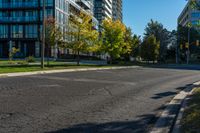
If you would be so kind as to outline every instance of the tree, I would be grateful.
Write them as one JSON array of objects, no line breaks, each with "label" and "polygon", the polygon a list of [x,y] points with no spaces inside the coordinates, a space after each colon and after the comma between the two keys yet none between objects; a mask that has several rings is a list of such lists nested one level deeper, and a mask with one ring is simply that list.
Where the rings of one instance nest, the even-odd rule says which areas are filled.
[{"label": "tree", "polygon": [[141,46],[141,56],[144,60],[150,62],[148,61],[153,61],[153,62],[157,60],[158,59],[159,51],[159,45],[160,45],[158,41],[157,41],[155,36],[153,35],[150,36],[144,40]]},{"label": "tree", "polygon": [[170,32],[165,28],[164,28],[162,24],[156,21],[151,20],[147,25],[145,29],[144,38],[148,38],[149,36],[154,35],[156,39],[156,40],[160,42],[159,57],[159,61],[165,61],[166,59],[167,52],[167,48],[170,43],[169,40],[170,36]]},{"label": "tree", "polygon": [[176,30],[172,30],[174,31],[170,32],[169,42],[170,42],[167,49],[167,54],[166,59],[172,60],[178,62],[178,54],[177,56],[178,52],[177,39],[177,31]]},{"label": "tree", "polygon": [[68,48],[73,50],[75,53],[77,57],[77,65],[81,64],[80,63],[80,52],[93,52],[95,48],[95,51],[97,47],[96,45],[98,41],[98,34],[97,30],[94,29],[94,24],[92,21],[92,16],[83,12],[84,11],[80,11],[76,17],[76,15],[72,16],[71,15],[69,19],[69,23],[68,27],[69,27],[65,33],[66,37],[68,39],[64,44],[63,42],[62,47]]},{"label": "tree", "polygon": [[[194,27],[191,27],[190,30],[188,28],[190,27],[184,27],[180,25],[178,27],[178,43],[180,51],[180,56],[182,57],[180,57],[182,61],[185,61],[187,56],[186,53],[186,52],[188,49],[188,48],[190,49],[190,53],[193,54],[199,55],[200,49],[199,50],[199,46],[196,45],[196,41],[199,40],[200,36],[200,34],[198,30]],[[188,31],[190,34],[190,45],[188,45]]]},{"label": "tree", "polygon": [[130,27],[126,27],[126,31],[124,35],[124,40],[126,47],[127,45],[129,50],[130,48],[130,52],[128,52],[122,55],[126,60],[130,60],[129,59],[130,56],[134,56],[134,57],[136,56],[138,52],[138,48],[140,43],[140,40],[138,36],[133,34],[133,33]]},{"label": "tree", "polygon": [[126,54],[131,52],[131,48],[129,40],[124,41],[126,40],[125,39],[126,27],[125,26],[121,21],[117,20],[118,21],[114,21],[111,19],[105,19],[103,22],[102,26],[103,30],[102,35],[102,48],[104,52],[109,54],[110,56],[110,63],[112,64],[113,59],[119,58],[121,55]]},{"label": "tree", "polygon": [[52,17],[48,17],[45,22],[45,31],[46,35],[45,37],[45,41],[47,45],[47,49],[48,63],[49,65],[49,57],[50,55],[49,51],[52,46],[54,49],[54,57],[56,60],[57,56],[57,48],[58,50],[57,46],[59,42],[60,44],[63,40],[63,33],[60,28],[56,23],[55,19]]},{"label": "tree", "polygon": [[12,61],[15,54],[21,50],[19,49],[18,49],[14,47],[13,47],[9,53],[9,60]]},{"label": "tree", "polygon": [[140,47],[141,41],[140,36],[134,35],[133,34],[133,38],[132,47],[131,56],[136,57],[138,57],[140,54]]}]

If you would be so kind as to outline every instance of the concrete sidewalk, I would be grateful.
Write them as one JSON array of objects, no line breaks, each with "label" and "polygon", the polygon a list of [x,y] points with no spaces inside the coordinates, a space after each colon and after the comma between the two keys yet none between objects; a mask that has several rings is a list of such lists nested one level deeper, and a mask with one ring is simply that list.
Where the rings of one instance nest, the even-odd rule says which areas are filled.
[{"label": "concrete sidewalk", "polygon": [[24,76],[32,75],[43,74],[47,74],[56,73],[71,72],[85,71],[89,71],[102,70],[118,69],[127,69],[134,68],[138,68],[141,66],[122,66],[120,67],[112,67],[96,68],[82,68],[78,69],[80,68],[74,69],[69,69],[53,70],[48,70],[40,71],[28,72],[24,72],[10,73],[0,74],[0,77],[9,77]]}]

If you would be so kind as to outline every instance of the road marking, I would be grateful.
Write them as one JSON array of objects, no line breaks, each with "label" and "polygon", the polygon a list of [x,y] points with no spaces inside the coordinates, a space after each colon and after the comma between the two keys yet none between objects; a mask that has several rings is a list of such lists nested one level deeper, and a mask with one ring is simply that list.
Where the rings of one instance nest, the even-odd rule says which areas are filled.
[{"label": "road marking", "polygon": [[47,88],[52,87],[61,87],[63,86],[56,84],[52,84],[54,85],[40,85],[37,87],[49,87]]}]

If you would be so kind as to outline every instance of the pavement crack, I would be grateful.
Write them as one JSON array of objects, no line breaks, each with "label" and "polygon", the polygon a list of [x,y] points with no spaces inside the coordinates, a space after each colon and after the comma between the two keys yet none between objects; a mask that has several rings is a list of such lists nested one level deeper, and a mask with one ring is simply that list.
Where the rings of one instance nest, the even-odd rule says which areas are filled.
[{"label": "pavement crack", "polygon": [[108,89],[106,88],[102,88],[111,96],[113,96],[112,92]]}]

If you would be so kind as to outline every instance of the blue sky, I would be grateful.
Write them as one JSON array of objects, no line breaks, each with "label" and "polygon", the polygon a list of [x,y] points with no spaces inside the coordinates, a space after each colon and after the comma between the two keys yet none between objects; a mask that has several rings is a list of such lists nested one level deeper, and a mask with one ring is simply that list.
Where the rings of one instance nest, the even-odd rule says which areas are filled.
[{"label": "blue sky", "polygon": [[171,30],[176,29],[177,25],[177,19],[179,15],[184,7],[186,3],[186,0],[123,0],[123,13],[124,17],[123,20],[126,25],[132,28],[133,32],[138,35],[143,35],[145,27],[150,20],[151,19],[156,20],[160,22],[169,30]]}]

